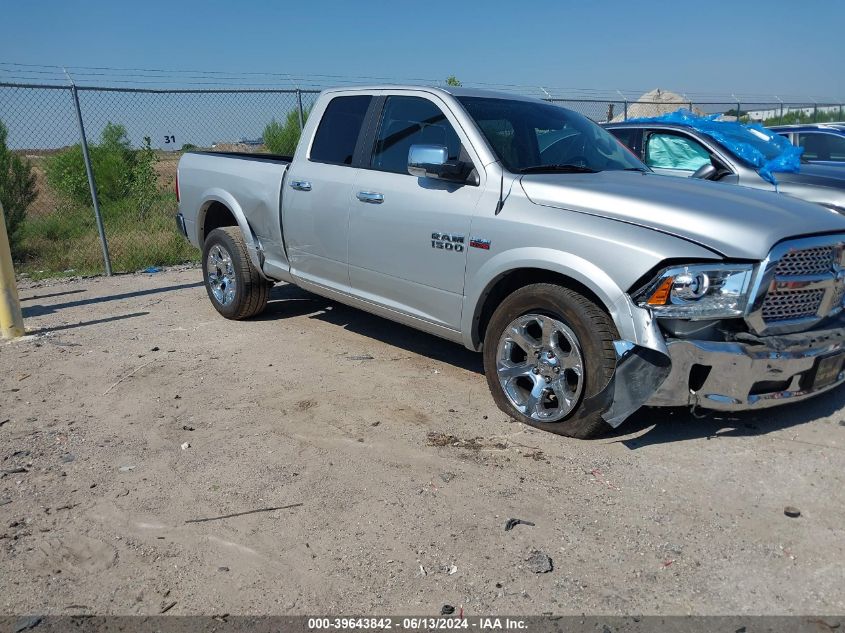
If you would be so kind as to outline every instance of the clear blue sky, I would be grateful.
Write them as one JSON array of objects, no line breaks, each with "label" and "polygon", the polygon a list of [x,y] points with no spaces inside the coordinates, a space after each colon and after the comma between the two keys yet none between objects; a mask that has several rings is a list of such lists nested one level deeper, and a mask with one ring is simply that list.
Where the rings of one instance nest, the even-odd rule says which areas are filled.
[{"label": "clear blue sky", "polygon": [[[174,0],[6,1],[2,11],[4,27],[0,45],[0,62],[52,65],[218,71],[234,78],[247,71],[285,73],[327,85],[334,83],[331,78],[313,79],[313,74],[402,79],[441,79],[453,73],[467,84],[514,84],[545,87],[575,95],[575,89],[595,89],[611,94],[619,89],[633,96],[656,86],[691,95],[750,95],[841,100],[845,97],[845,0],[712,0],[707,2],[631,0],[487,1],[340,1],[280,2],[240,0]],[[16,76],[51,79],[51,69],[6,66],[0,70],[0,81]],[[186,74],[154,76],[156,82],[202,82],[204,77]],[[90,70],[76,69],[77,82],[93,84],[106,80]],[[285,83],[283,78],[245,76],[251,83]],[[122,81],[150,80],[123,76]]]}]

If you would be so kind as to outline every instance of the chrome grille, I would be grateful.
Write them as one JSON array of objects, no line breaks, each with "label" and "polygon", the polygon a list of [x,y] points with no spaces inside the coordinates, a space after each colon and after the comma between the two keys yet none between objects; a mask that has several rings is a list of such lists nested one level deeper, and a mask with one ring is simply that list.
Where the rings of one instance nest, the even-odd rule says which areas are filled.
[{"label": "chrome grille", "polygon": [[845,284],[841,284],[834,292],[832,304],[834,310],[842,308],[845,301]]},{"label": "chrome grille", "polygon": [[775,269],[775,276],[795,276],[816,275],[830,273],[834,266],[835,246],[831,245],[789,251],[779,261]]},{"label": "chrome grille", "polygon": [[783,243],[775,248],[770,255],[770,263],[765,273],[756,307],[747,318],[755,332],[787,332],[805,329],[825,318],[840,311],[845,297],[845,279],[842,272],[845,267],[845,241],[841,235],[825,238],[805,238]]},{"label": "chrome grille", "polygon": [[803,290],[770,292],[767,296],[762,309],[763,319],[767,322],[772,322],[806,318],[815,316],[824,297],[825,291],[821,289],[815,290]]}]

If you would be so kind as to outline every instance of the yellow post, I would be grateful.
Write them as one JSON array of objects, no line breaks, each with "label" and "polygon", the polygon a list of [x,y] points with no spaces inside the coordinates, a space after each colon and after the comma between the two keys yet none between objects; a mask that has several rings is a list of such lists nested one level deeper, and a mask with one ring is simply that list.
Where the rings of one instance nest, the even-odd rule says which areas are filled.
[{"label": "yellow post", "polygon": [[17,292],[15,276],[2,205],[0,203],[0,335],[4,338],[12,339],[24,335],[24,329],[22,313]]}]

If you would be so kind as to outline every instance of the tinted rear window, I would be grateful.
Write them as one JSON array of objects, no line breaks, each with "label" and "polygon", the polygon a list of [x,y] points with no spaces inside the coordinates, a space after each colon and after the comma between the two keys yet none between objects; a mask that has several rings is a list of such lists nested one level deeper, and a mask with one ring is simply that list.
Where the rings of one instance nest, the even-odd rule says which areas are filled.
[{"label": "tinted rear window", "polygon": [[372,97],[365,95],[358,96],[336,97],[330,101],[324,113],[314,138],[309,158],[313,161],[345,165],[351,165],[354,152],[364,119]]}]

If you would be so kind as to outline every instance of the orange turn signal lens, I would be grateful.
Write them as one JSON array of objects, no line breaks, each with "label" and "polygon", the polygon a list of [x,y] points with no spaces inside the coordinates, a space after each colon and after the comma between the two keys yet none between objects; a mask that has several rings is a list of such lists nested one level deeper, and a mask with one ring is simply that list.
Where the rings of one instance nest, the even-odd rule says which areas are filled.
[{"label": "orange turn signal lens", "polygon": [[668,303],[670,295],[674,282],[674,277],[668,277],[663,282],[648,299],[647,304],[650,305],[665,305]]}]

